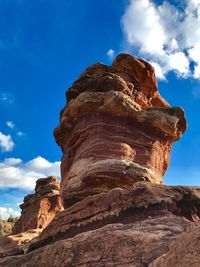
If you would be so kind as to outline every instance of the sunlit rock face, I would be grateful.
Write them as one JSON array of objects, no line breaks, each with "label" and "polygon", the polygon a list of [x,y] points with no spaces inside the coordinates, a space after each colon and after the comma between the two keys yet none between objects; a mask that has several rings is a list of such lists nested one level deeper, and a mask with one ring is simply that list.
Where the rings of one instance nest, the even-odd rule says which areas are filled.
[{"label": "sunlit rock face", "polygon": [[62,207],[61,200],[59,192],[60,188],[60,182],[55,176],[51,176],[47,178],[42,178],[37,180],[35,188],[35,193],[27,195],[24,199],[24,203],[19,206],[22,210],[21,215],[19,219],[16,223],[13,229],[13,234],[17,234],[32,229],[43,229],[50,223],[57,213],[61,211]]},{"label": "sunlit rock face", "polygon": [[179,139],[186,128],[186,123],[183,110],[178,107],[171,108],[167,102],[160,96],[158,92],[154,69],[149,63],[128,54],[122,54],[117,56],[112,65],[108,66],[98,63],[91,66],[84,71],[67,92],[67,104],[61,112],[60,124],[55,130],[55,137],[63,152],[61,167],[61,197],[66,208],[88,196],[105,192],[118,187],[130,190],[134,182],[143,181],[161,185],[163,176],[169,164],[170,158],[171,144]]},{"label": "sunlit rock face", "polygon": [[[162,178],[169,164],[170,153],[172,143],[180,138],[186,128],[186,123],[183,110],[177,107],[170,108],[168,103],[159,95],[153,68],[147,63],[130,55],[123,54],[118,56],[110,67],[99,63],[87,68],[67,92],[67,104],[61,113],[60,124],[55,130],[55,137],[63,152],[61,168],[62,175],[61,188],[61,196],[65,209],[57,213],[53,219],[38,236],[29,240],[26,244],[21,246],[13,244],[13,240],[20,243],[22,239],[15,235],[4,239],[0,244],[0,265],[9,267],[18,266],[65,266],[89,267],[118,266],[122,267],[167,266],[199,266],[199,235],[194,233],[200,229],[200,187],[180,186],[167,186],[162,183]],[[46,192],[40,182],[36,187],[36,195],[40,192]],[[43,212],[49,210],[45,205]]]}]

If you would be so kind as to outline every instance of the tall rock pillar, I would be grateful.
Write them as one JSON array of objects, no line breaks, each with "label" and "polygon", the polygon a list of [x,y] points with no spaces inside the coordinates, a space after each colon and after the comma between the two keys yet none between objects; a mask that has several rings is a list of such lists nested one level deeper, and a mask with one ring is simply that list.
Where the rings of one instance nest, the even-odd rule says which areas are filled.
[{"label": "tall rock pillar", "polygon": [[186,123],[183,110],[178,107],[171,108],[167,102],[160,96],[158,92],[154,69],[149,63],[128,54],[119,54],[110,67],[100,63],[94,64],[85,70],[66,93],[67,103],[61,113],[60,124],[55,130],[55,137],[57,142],[62,149],[63,153],[61,168],[61,197],[66,208],[88,196],[108,191],[114,188],[132,189],[133,182],[144,181],[161,185],[163,176],[169,164],[171,147],[172,142],[177,141],[186,129]]}]

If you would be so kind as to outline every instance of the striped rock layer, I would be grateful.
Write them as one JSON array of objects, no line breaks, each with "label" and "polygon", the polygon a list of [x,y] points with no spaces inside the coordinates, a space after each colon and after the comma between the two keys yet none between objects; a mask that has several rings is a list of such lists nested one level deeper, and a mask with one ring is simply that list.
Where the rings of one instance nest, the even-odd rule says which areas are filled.
[{"label": "striped rock layer", "polygon": [[130,190],[134,182],[143,181],[158,184],[162,184],[162,178],[169,164],[172,143],[178,140],[186,129],[186,123],[183,110],[178,107],[172,107],[159,95],[154,70],[150,64],[142,60],[127,54],[118,55],[112,65],[108,66],[98,63],[91,66],[84,71],[67,92],[67,103],[60,115],[60,124],[55,130],[55,137],[58,144],[62,149],[63,153],[61,168],[61,197],[66,208],[88,196],[105,192],[118,187]]},{"label": "striped rock layer", "polygon": [[186,123],[183,110],[177,107],[170,108],[168,103],[159,95],[153,68],[147,63],[130,55],[120,54],[109,67],[99,63],[91,66],[82,73],[78,79],[67,92],[67,104],[61,113],[60,124],[55,130],[55,137],[63,152],[61,168],[61,196],[65,209],[60,211],[38,236],[15,248],[13,241],[21,243],[19,236],[13,236],[0,243],[0,267],[27,267],[31,266],[44,267],[108,267],[152,267],[163,266],[186,267],[190,266],[199,267],[200,237],[199,233],[200,225],[200,187],[178,186],[167,186],[162,184],[162,178],[169,164],[170,153],[172,143],[180,138],[186,128]]}]

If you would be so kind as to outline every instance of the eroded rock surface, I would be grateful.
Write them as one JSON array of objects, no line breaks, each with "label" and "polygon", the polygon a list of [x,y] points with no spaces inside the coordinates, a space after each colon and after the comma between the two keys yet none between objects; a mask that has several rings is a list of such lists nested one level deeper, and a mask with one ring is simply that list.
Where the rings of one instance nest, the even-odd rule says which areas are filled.
[{"label": "eroded rock surface", "polygon": [[161,267],[175,266],[186,267],[190,266],[195,267],[199,267],[200,265],[200,224],[199,222],[197,223],[192,225],[181,235],[173,242],[172,243],[167,253],[156,259],[149,267],[158,267],[163,266]]},{"label": "eroded rock surface", "polygon": [[[33,240],[27,249],[28,253],[23,255],[12,258],[9,257],[2,259],[2,266],[6,266],[10,267],[14,262],[16,266],[56,266],[63,266],[100,267],[107,266],[140,267],[149,266],[149,264],[158,264],[154,266],[188,266],[186,265],[178,265],[180,261],[184,262],[184,254],[180,257],[178,263],[171,265],[163,265],[158,263],[165,261],[159,256],[173,253],[172,247],[177,238],[181,238],[183,233],[193,224],[199,220],[200,214],[200,188],[188,187],[173,187],[142,182],[137,182],[129,192],[123,189],[114,189],[109,192],[89,197],[73,205],[69,208],[60,212],[35,241]],[[198,239],[192,243],[197,244]],[[197,247],[194,251],[198,251]]]},{"label": "eroded rock surface", "polygon": [[[194,233],[199,230],[200,208],[200,187],[174,186],[165,186],[162,182],[162,178],[169,164],[172,143],[178,140],[187,128],[183,110],[178,107],[172,107],[158,94],[157,83],[153,67],[146,62],[127,54],[120,54],[109,67],[100,63],[95,64],[86,69],[67,92],[67,103],[60,116],[60,124],[55,130],[55,138],[63,152],[61,168],[61,196],[65,209],[59,212],[54,218],[44,229],[38,237],[27,244],[23,250],[24,255],[17,254],[0,259],[0,266],[6,266],[27,267],[31,266],[46,267],[50,266],[81,267],[144,267],[171,266],[176,267],[199,266],[199,235]],[[44,188],[36,185],[36,193]]]},{"label": "eroded rock surface", "polygon": [[35,193],[28,195],[24,198],[24,203],[19,206],[22,210],[21,215],[19,219],[16,223],[13,229],[13,234],[17,234],[32,229],[42,229],[46,227],[52,220],[55,216],[62,208],[61,200],[59,191],[60,189],[60,182],[55,176],[51,176],[47,178],[42,178],[37,180],[35,188]]},{"label": "eroded rock surface", "polygon": [[34,230],[29,230],[25,232],[14,235],[9,235],[4,237],[0,239],[0,258],[5,258],[9,256],[17,255],[21,255],[25,253],[28,248],[29,245],[32,240],[37,238],[41,232],[43,230],[41,229],[32,229]]},{"label": "eroded rock surface", "polygon": [[56,141],[61,146],[63,153],[61,168],[62,179],[61,184],[61,195],[65,208],[88,196],[108,191],[114,188],[119,187],[130,190],[133,183],[139,181],[144,181],[158,184],[162,183],[162,178],[169,164],[171,144],[180,138],[186,127],[186,123],[182,109],[177,107],[170,108],[168,103],[158,94],[157,84],[153,67],[144,61],[127,54],[120,54],[114,61],[111,67],[98,63],[91,66],[84,71],[67,92],[67,104],[61,113],[60,124],[55,130]]}]

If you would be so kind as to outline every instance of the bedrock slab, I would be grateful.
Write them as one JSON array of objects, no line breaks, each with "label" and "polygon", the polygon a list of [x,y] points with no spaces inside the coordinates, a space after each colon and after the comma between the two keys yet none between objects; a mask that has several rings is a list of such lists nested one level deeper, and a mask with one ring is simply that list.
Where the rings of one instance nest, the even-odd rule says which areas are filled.
[{"label": "bedrock slab", "polygon": [[[157,266],[172,266],[166,264],[171,263],[166,255],[170,254],[174,266],[188,266],[186,265],[179,265],[183,262],[188,263],[195,263],[198,255],[195,256],[195,261],[192,257],[192,248],[196,251],[199,249],[194,246],[198,243],[198,234],[195,235],[195,228],[190,235],[190,228],[199,223],[200,211],[200,187],[174,187],[154,184],[143,182],[139,182],[134,184],[132,191],[116,188],[107,193],[102,193],[98,195],[89,197],[65,210],[61,211],[35,241],[33,240],[27,247],[24,255],[0,258],[0,266],[36,266],[40,267],[55,266],[63,266],[68,267],[75,266],[87,267],[120,266],[134,267]],[[179,252],[182,243],[185,249],[181,250],[182,256],[188,245],[191,252],[191,256],[186,257],[187,261],[182,257],[176,258],[173,251]],[[186,241],[180,242],[178,246],[176,240],[185,240],[186,235]],[[159,262],[163,263],[167,265],[159,265]],[[171,249],[176,246],[176,250]],[[189,246],[190,241],[193,244]]]},{"label": "bedrock slab", "polygon": [[159,266],[166,267],[170,266],[185,267],[191,266],[194,267],[199,267],[200,257],[200,223],[198,222],[194,224],[193,224],[182,234],[176,239],[172,243],[167,252],[158,258],[149,265],[149,267],[161,267]]},{"label": "bedrock slab", "polygon": [[[164,216],[168,216],[177,217],[179,221],[183,221],[184,223],[198,221],[200,217],[200,188],[180,187],[173,187],[142,182],[134,183],[133,189],[129,191],[119,188],[114,189],[108,192],[89,197],[60,212],[41,234],[38,240],[30,245],[29,250],[33,250],[37,248],[54,242],[60,239],[65,239],[73,237],[77,234],[99,228],[109,224],[119,223],[126,224],[143,222],[143,220],[157,218]],[[169,224],[168,220],[166,220],[166,224]]]}]

